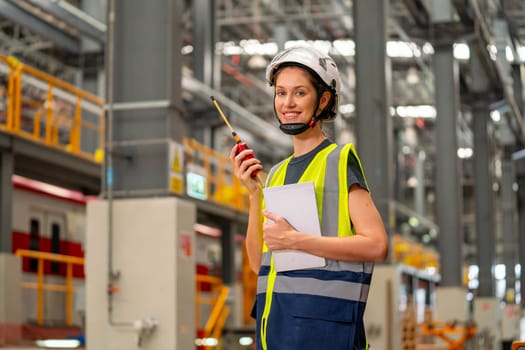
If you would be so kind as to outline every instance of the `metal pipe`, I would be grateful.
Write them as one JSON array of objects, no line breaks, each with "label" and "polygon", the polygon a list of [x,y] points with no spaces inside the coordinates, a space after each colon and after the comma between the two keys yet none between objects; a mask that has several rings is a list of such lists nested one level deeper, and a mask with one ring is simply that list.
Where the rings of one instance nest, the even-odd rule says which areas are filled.
[{"label": "metal pipe", "polygon": [[173,140],[166,138],[160,138],[158,139],[150,139],[130,140],[116,141],[112,144],[114,145],[121,146],[133,146],[142,145],[140,146],[151,145],[168,144]]},{"label": "metal pipe", "polygon": [[[148,109],[161,108],[165,108],[170,106],[170,100],[158,100],[156,101],[142,101],[130,102],[112,103],[111,107],[112,111],[117,110],[127,110]],[[104,107],[109,110],[109,103]]]},{"label": "metal pipe", "polygon": [[112,310],[113,294],[111,290],[114,277],[112,253],[113,247],[113,199],[112,195],[113,179],[113,162],[112,155],[113,149],[112,145],[113,135],[113,91],[114,39],[114,32],[115,0],[109,0],[108,27],[107,64],[106,63],[107,79],[107,86],[106,99],[108,107],[107,110],[107,123],[106,150],[105,155],[106,159],[105,164],[106,164],[104,177],[105,181],[105,188],[108,205],[108,310],[110,323],[112,323]]},{"label": "metal pipe", "polygon": [[106,161],[106,165],[104,177],[105,181],[105,189],[108,206],[108,252],[108,284],[107,288],[108,302],[108,320],[110,325],[132,327],[134,326],[133,322],[115,322],[113,319],[113,296],[114,292],[113,283],[119,276],[119,271],[114,271],[113,260],[113,173],[113,99],[114,77],[114,33],[115,11],[115,0],[109,0],[108,5],[109,9],[108,16],[108,28],[107,61],[106,65],[107,77],[107,89],[106,93],[107,107],[107,127],[106,150],[105,155]]},{"label": "metal pipe", "polygon": [[118,191],[113,190],[113,197],[131,197],[129,196],[138,197],[148,197],[163,196],[171,194],[167,188],[149,188],[147,189],[126,190],[122,190]]},{"label": "metal pipe", "polygon": [[243,24],[265,23],[269,23],[285,21],[287,22],[320,19],[343,18],[348,16],[348,14],[344,12],[340,11],[335,11],[333,12],[321,12],[323,13],[308,12],[293,14],[288,14],[285,16],[271,15],[255,16],[257,17],[249,16],[225,17],[221,18],[217,21],[220,26],[231,26]]}]

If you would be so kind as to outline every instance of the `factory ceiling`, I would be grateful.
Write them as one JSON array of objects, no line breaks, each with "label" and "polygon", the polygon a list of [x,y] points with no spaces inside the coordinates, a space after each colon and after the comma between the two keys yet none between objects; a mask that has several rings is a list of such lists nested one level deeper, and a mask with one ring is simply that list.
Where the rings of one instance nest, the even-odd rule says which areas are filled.
[{"label": "factory ceiling", "polygon": [[[344,76],[343,114],[351,115],[353,110],[355,81],[353,50],[353,0],[296,0],[282,1],[222,0],[216,2],[217,10],[215,16],[220,67],[220,90],[244,108],[266,120],[271,121],[273,111],[267,100],[271,93],[264,82],[264,68],[278,48],[286,42],[314,41],[334,56]],[[433,8],[440,1],[422,0],[392,0],[389,4],[387,53],[391,59],[392,73],[392,107],[433,105],[432,45],[436,40],[449,39],[457,43],[458,58],[463,68],[461,73],[462,101],[467,102],[476,96],[469,95],[468,54],[478,44],[489,55],[488,46],[505,45],[517,64],[520,56],[525,59],[525,2],[518,0],[451,0],[453,7],[453,20],[443,25],[432,21]],[[105,9],[92,10],[94,1],[0,0],[0,49],[2,53],[15,55],[28,63],[67,80],[74,80],[76,72],[100,69],[104,63],[103,50],[106,39]],[[185,47],[193,47],[195,8],[202,2],[186,0],[183,18]],[[487,73],[492,83],[490,98],[496,102],[504,99],[503,84],[506,77],[488,62]],[[519,137],[521,125],[514,125],[515,133]],[[191,63],[191,49],[184,51]]]}]

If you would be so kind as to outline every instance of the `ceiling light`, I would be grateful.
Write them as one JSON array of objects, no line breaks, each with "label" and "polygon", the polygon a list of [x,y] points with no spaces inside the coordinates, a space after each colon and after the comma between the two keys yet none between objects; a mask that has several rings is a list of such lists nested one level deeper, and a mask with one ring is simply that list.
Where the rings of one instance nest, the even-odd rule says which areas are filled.
[{"label": "ceiling light", "polygon": [[262,56],[258,54],[251,56],[248,61],[248,65],[250,69],[258,69],[265,68],[268,64],[267,60]]},{"label": "ceiling light", "polygon": [[412,68],[409,68],[406,75],[406,79],[409,84],[414,85],[418,83],[419,83],[420,80],[417,69],[414,68],[414,67],[410,67]]},{"label": "ceiling light", "polygon": [[514,62],[515,60],[515,58],[512,50],[510,46],[506,46],[505,52],[506,58],[508,62]]},{"label": "ceiling light", "polygon": [[463,43],[455,43],[453,46],[453,53],[455,58],[459,60],[468,60],[470,57],[470,49],[468,45]]},{"label": "ceiling light", "polygon": [[417,186],[418,182],[417,178],[413,176],[412,176],[407,179],[407,186],[411,188],[413,188]]},{"label": "ceiling light", "polygon": [[426,118],[436,118],[436,111],[434,107],[430,105],[410,105],[408,106],[399,106],[395,108],[396,113],[399,117]]},{"label": "ceiling light", "polygon": [[495,111],[491,111],[490,114],[491,119],[495,122],[499,122],[501,119],[501,113],[497,110],[493,110]]},{"label": "ceiling light", "polygon": [[186,55],[192,53],[193,51],[193,46],[191,45],[186,45],[181,48],[181,53],[182,55]]},{"label": "ceiling light", "polygon": [[408,220],[408,224],[412,227],[415,228],[419,226],[419,222],[418,218],[417,218],[414,216],[410,216]]},{"label": "ceiling light", "polygon": [[335,40],[333,43],[333,47],[335,48],[337,52],[344,56],[355,56],[355,42],[352,40]]},{"label": "ceiling light", "polygon": [[517,51],[519,58],[519,60],[523,63],[525,63],[525,46],[519,46],[517,47]]},{"label": "ceiling light", "polygon": [[350,114],[354,112],[355,110],[355,105],[353,104],[343,104],[345,105],[341,105],[339,108],[340,113],[345,114]]},{"label": "ceiling light", "polygon": [[389,57],[408,58],[414,57],[415,56],[415,52],[418,52],[409,44],[411,43],[400,41],[388,41],[387,44],[386,50]]},{"label": "ceiling light", "polygon": [[432,55],[434,52],[433,46],[428,42],[426,42],[422,47],[423,53],[427,55]]},{"label": "ceiling light", "polygon": [[457,149],[457,154],[460,159],[468,159],[472,157],[473,155],[473,149],[469,147],[461,147]]}]

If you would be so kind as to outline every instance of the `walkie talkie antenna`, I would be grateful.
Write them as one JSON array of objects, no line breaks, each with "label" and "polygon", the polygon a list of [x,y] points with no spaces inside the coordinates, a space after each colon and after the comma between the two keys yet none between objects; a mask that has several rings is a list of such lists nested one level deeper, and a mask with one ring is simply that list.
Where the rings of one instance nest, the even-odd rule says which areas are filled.
[{"label": "walkie talkie antenna", "polygon": [[212,103],[213,103],[219,114],[231,132],[232,136],[233,136],[234,140],[237,144],[241,142],[241,139],[233,129],[232,127],[221,108],[214,96],[211,96]]},{"label": "walkie talkie antenna", "polygon": [[[231,132],[233,138],[237,145],[237,153],[241,152],[246,149],[249,149],[249,147],[246,143],[241,141],[240,137],[237,134],[232,127],[214,96],[210,96],[213,104],[217,110],[219,114]],[[260,171],[259,169],[252,172],[251,177],[256,178],[262,185],[262,179],[258,175]],[[256,157],[252,153],[246,156],[243,160],[251,159]]]}]

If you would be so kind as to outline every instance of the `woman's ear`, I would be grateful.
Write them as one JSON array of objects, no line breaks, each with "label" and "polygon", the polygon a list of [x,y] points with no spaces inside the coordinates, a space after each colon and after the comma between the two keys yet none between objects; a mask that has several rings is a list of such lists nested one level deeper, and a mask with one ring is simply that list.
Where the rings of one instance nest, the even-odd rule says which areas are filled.
[{"label": "woman's ear", "polygon": [[322,93],[319,104],[319,112],[323,111],[328,105],[331,99],[332,93],[326,90]]}]

